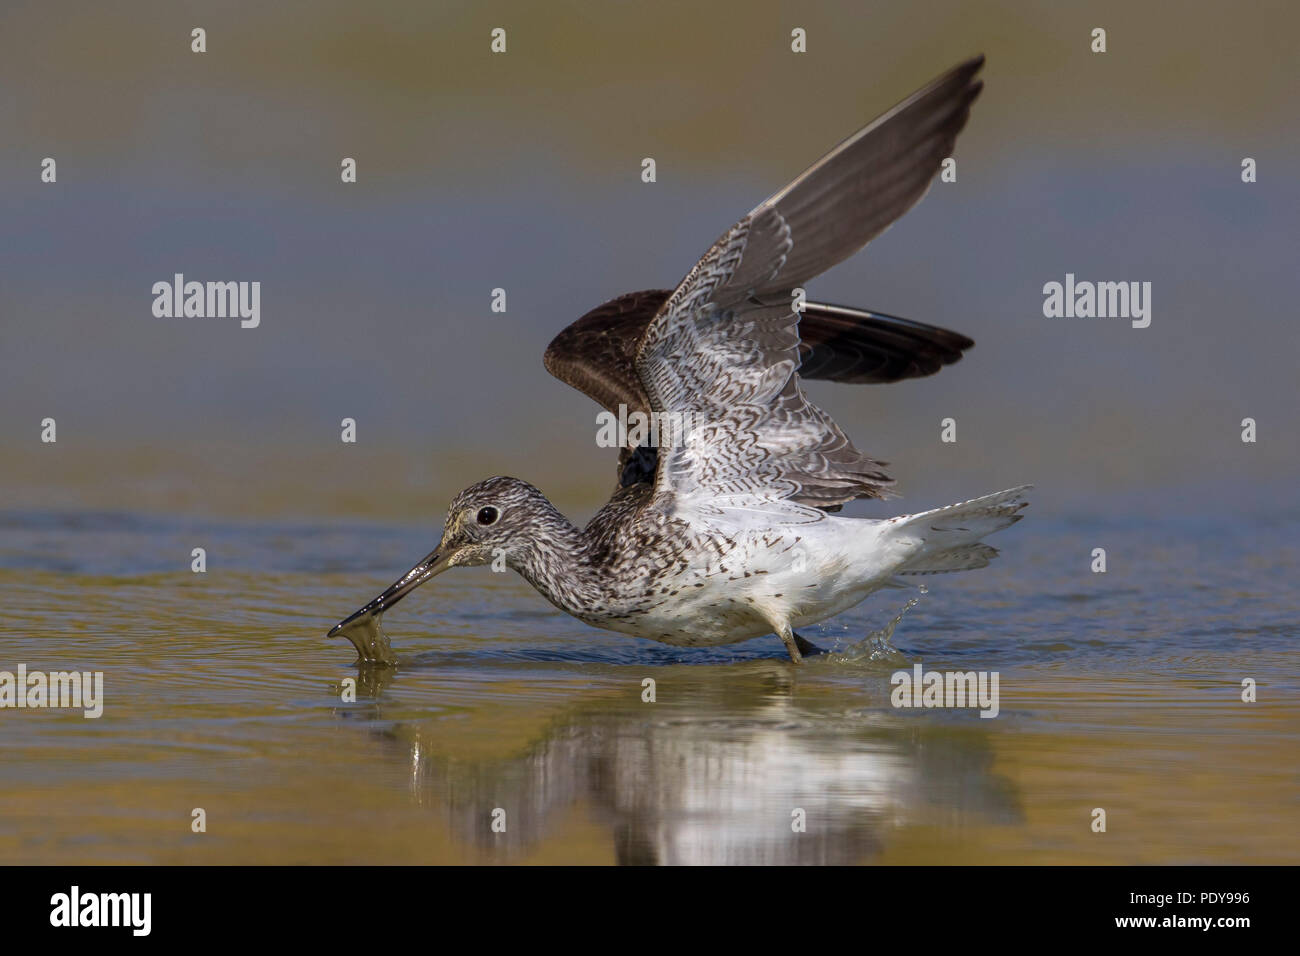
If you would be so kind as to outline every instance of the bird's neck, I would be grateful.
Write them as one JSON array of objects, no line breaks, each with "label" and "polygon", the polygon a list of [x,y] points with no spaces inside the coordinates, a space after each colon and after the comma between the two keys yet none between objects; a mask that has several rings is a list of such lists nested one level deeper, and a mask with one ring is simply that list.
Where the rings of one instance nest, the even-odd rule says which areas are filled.
[{"label": "bird's neck", "polygon": [[583,532],[547,502],[546,508],[527,545],[511,553],[507,563],[554,605],[570,614],[580,616],[597,604],[600,591],[596,581],[596,570],[590,561]]}]

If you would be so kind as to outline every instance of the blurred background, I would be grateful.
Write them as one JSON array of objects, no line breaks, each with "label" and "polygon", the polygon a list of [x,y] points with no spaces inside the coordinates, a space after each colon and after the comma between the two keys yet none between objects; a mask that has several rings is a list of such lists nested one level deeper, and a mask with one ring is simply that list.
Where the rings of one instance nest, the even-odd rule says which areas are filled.
[{"label": "blurred background", "polygon": [[[791,2],[29,2],[6,0],[0,13],[0,593],[6,616],[0,669],[103,671],[104,718],[65,709],[6,711],[0,778],[0,862],[589,862],[1294,863],[1300,856],[1297,820],[1300,570],[1297,275],[1297,5],[1281,3]],[[858,513],[898,515],[1033,481],[1031,518],[995,540],[1004,557],[979,573],[933,579],[930,592],[884,592],[807,635],[835,652],[793,669],[775,636],[725,648],[676,649],[592,630],[552,609],[514,574],[449,573],[386,619],[402,667],[375,673],[324,632],[428,551],[453,493],[491,473],[528,478],[579,522],[602,505],[614,482],[614,452],[595,446],[597,405],[543,371],[542,349],[567,323],[616,294],[673,286],[720,233],[845,137],[943,70],[983,51],[986,87],[957,146],[958,172],[863,253],[810,284],[809,297],[888,312],[967,333],[978,345],[938,376],[884,387],[808,387],[863,451],[890,462],[903,500],[857,504]],[[1001,673],[999,720],[960,710],[905,712],[890,706],[890,673],[923,660],[926,668]],[[1151,282],[1152,322],[1044,318],[1042,288],[1070,272],[1081,280]],[[190,280],[261,282],[260,327],[231,318],[154,318],[152,286],[181,272]],[[487,828],[493,808],[509,810],[509,836]],[[791,806],[808,810],[808,833],[791,833]],[[1108,836],[1090,829],[1095,807],[1112,814]],[[645,676],[659,681],[659,703],[641,702]],[[507,29],[507,53],[488,52],[495,27]],[[57,184],[40,182],[43,158],[57,160]],[[1258,442],[1241,442],[1241,419],[1258,421]],[[358,182],[339,181],[344,157],[357,160]],[[806,30],[807,54],[790,52],[792,29]],[[1257,161],[1258,182],[1241,182],[1242,158]],[[342,419],[356,419],[357,443],[340,441]],[[191,831],[194,807],[208,813],[210,832]],[[641,182],[642,158],[656,159],[657,182]],[[40,441],[44,418],[57,420],[57,443]],[[1106,29],[1107,53],[1090,52],[1095,27]],[[507,312],[491,312],[492,289],[506,289]],[[190,52],[193,28],[206,30],[206,53]],[[939,440],[947,417],[957,419],[957,443]]]},{"label": "blurred background", "polygon": [[[958,172],[866,251],[810,284],[810,297],[886,311],[970,334],[977,348],[938,376],[882,388],[814,384],[809,390],[865,451],[890,462],[905,502],[876,506],[892,514],[1033,481],[1047,510],[1262,512],[1292,504],[1300,470],[1295,430],[1300,329],[1295,317],[1298,203],[1295,45],[1300,13],[1292,4],[793,3],[508,3],[340,2],[8,3],[0,12],[0,243],[0,472],[8,505],[242,516],[353,516],[439,524],[449,495],[486,474],[511,473],[538,484],[578,519],[593,512],[611,488],[612,452],[595,447],[596,405],[545,374],[540,357],[548,339],[581,313],[624,291],[673,286],[719,233],[844,137],[938,73],[977,51],[987,54],[986,87],[957,146]],[[188,279],[261,281],[261,327],[245,330],[234,319],[154,318],[151,285],[179,271]],[[1044,319],[1042,285],[1077,278],[1152,282],[1153,323],[1140,331],[1121,319]],[[507,54],[489,54],[490,30],[507,29]],[[939,442],[941,418],[957,418],[957,444]],[[1258,444],[1240,442],[1242,418],[1258,420]],[[358,421],[356,445],[338,440],[343,417]],[[57,445],[39,442],[44,417],[57,419]],[[342,158],[357,159],[358,183],[340,182]],[[790,53],[792,28],[807,30],[807,54]],[[57,184],[39,181],[44,157],[57,159]],[[641,182],[641,158],[657,160],[657,183]],[[1258,183],[1240,181],[1245,156],[1258,161]],[[1090,31],[1105,28],[1108,52],[1092,54]],[[190,52],[193,27],[206,29],[207,53]],[[508,311],[490,311],[493,288],[507,290]]]}]

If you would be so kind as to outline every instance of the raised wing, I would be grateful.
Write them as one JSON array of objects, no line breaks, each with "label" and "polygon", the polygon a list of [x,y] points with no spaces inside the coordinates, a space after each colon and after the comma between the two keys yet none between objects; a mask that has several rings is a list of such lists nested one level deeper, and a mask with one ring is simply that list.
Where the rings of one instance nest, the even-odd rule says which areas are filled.
[{"label": "raised wing", "polygon": [[593,309],[561,331],[548,346],[543,357],[544,366],[552,375],[589,396],[606,409],[617,414],[621,403],[630,411],[649,412],[649,402],[635,369],[635,354],[646,327],[670,294],[669,290],[648,290],[622,295]]},{"label": "raised wing", "polygon": [[800,378],[856,384],[881,384],[928,376],[960,360],[964,351],[974,346],[973,340],[957,332],[885,314],[828,304],[807,303],[798,322],[800,368]]},{"label": "raised wing", "polygon": [[882,464],[860,454],[834,422],[805,397],[798,376],[798,318],[784,301],[778,304],[749,304],[728,310],[694,309],[673,323],[671,332],[651,338],[656,323],[649,328],[638,363],[653,409],[681,427],[660,444],[656,494],[667,493],[698,508],[746,508],[755,500],[789,499],[801,505],[829,508],[859,497],[880,497],[891,480],[880,470]]},{"label": "raised wing", "polygon": [[661,454],[655,493],[693,501],[698,506],[745,507],[746,500],[775,498],[825,508],[861,497],[882,497],[890,480],[880,469],[880,464],[857,451],[834,422],[804,396],[797,373],[801,357],[798,316],[791,311],[791,290],[857,251],[921,198],[968,118],[970,105],[982,86],[975,78],[983,57],[968,61],[922,89],[853,136],[729,229],[700,259],[646,327],[635,357],[635,367],[652,410],[695,421],[678,444]]},{"label": "raised wing", "polygon": [[[812,302],[805,304],[798,321],[800,378],[858,384],[888,383],[929,375],[960,359],[964,350],[974,346],[970,338],[949,330],[875,312]],[[549,344],[544,356],[545,367],[557,378],[584,393],[616,415],[623,404],[628,412],[650,413],[650,403],[635,369],[635,354],[645,329],[672,290],[650,290],[626,294],[597,307],[567,327]],[[658,461],[656,448],[621,448],[616,469],[620,487],[654,480]]]},{"label": "raised wing", "polygon": [[[730,299],[785,293],[844,260],[888,228],[926,194],[943,159],[951,155],[956,137],[967,121],[970,107],[983,85],[975,77],[985,61],[981,55],[962,64],[915,93],[847,139],[784,188],[758,206],[715,245],[730,248],[736,261],[726,263],[726,277],[715,282],[714,299],[719,305]],[[694,291],[685,280],[673,295],[685,297]]]},{"label": "raised wing", "polygon": [[[882,313],[808,301],[802,310],[798,325],[801,378],[857,384],[880,384],[927,376],[956,361],[975,343],[960,333]],[[635,355],[645,330],[672,290],[649,290],[625,294],[586,313],[553,338],[544,355],[544,366],[553,376],[587,395],[603,407],[617,414],[620,403],[630,411],[650,412],[650,405],[635,368]]]}]

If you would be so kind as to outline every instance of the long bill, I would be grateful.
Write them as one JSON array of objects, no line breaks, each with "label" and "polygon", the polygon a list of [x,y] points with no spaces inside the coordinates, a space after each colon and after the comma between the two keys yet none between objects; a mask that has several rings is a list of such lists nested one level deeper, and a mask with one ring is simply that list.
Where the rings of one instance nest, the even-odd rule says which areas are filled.
[{"label": "long bill", "polygon": [[338,634],[358,620],[380,614],[386,611],[417,587],[450,567],[452,552],[445,552],[440,548],[434,550],[378,596],[337,624],[328,633],[328,638]]}]

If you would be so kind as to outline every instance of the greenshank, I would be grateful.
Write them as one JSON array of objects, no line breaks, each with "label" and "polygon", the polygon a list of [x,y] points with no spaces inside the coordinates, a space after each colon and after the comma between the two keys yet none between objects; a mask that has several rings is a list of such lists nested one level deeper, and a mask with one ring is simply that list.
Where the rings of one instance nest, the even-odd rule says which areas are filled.
[{"label": "greenshank", "polygon": [[469,486],[451,501],[440,544],[389,588],[329,631],[349,637],[365,659],[380,657],[378,617],[418,586],[451,567],[492,564],[518,572],[553,605],[589,625],[679,646],[723,645],[776,633],[795,663],[818,649],[794,631],[848,610],[882,587],[905,584],[908,577],[984,567],[997,552],[980,539],[1019,520],[1028,485],[926,512],[881,520],[837,514],[850,500],[886,497],[891,482],[879,462],[860,453],[830,417],[806,398],[800,379],[879,384],[929,375],[958,360],[973,341],[955,332],[871,311],[807,302],[801,286],[864,247],[924,196],[951,150],[979,91],[980,56],[945,73],[846,140],[724,232],[674,289],[624,294],[587,314],[560,333],[544,353],[545,368],[616,415],[635,413],[676,426],[634,434],[619,451],[616,488],[610,500],[583,529],[568,521],[536,487],[513,477],[493,477]]}]

